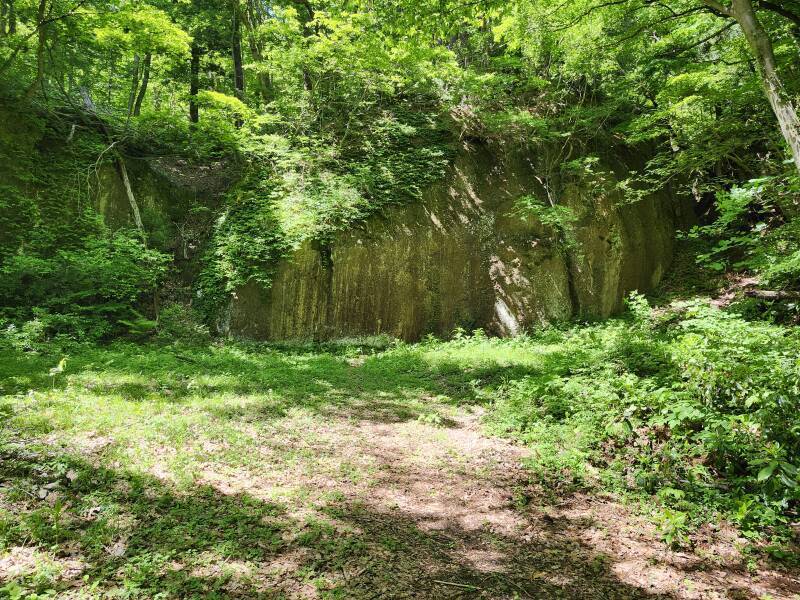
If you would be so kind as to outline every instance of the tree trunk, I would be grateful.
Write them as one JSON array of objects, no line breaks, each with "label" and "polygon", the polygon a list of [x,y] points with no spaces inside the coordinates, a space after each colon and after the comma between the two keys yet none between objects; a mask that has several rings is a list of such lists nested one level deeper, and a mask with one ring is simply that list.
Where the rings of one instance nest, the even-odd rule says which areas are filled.
[{"label": "tree trunk", "polygon": [[315,12],[310,0],[293,0],[294,3],[304,8],[306,13],[305,18],[301,19],[305,27],[306,26],[315,19]]},{"label": "tree trunk", "polygon": [[[301,18],[303,37],[308,38],[313,34],[312,25],[315,19],[315,13],[312,5],[309,0],[293,0],[294,3],[304,8],[304,13]],[[306,66],[303,66],[302,73],[304,87],[309,94],[312,104],[314,103],[312,94],[314,85],[311,75]]]},{"label": "tree trunk", "polygon": [[245,84],[242,60],[241,41],[241,32],[239,11],[238,0],[234,4],[232,20],[232,55],[234,67],[234,87],[236,97],[243,101],[244,95]]},{"label": "tree trunk", "polygon": [[[253,0],[248,0],[247,5],[247,10],[244,15],[245,27],[248,34],[248,39],[252,60],[259,64],[260,69],[263,62],[263,54],[257,40],[255,29],[257,21],[257,16],[253,4]],[[269,104],[273,98],[271,81],[268,74],[260,71],[257,74],[259,86],[259,90],[263,100],[264,104]]]},{"label": "tree trunk", "polygon": [[115,70],[115,66],[116,62],[113,55],[110,52],[108,63],[108,78],[106,84],[106,101],[110,106],[111,102],[113,89]]},{"label": "tree trunk", "polygon": [[733,0],[730,8],[715,2],[706,2],[707,5],[735,19],[740,26],[755,57],[758,64],[763,87],[771,107],[778,121],[783,136],[790,147],[796,168],[800,173],[800,120],[779,76],[773,47],[769,36],[755,13],[751,0]]},{"label": "tree trunk", "polygon": [[47,37],[47,25],[45,21],[47,13],[47,8],[48,0],[39,0],[37,15],[37,37],[36,60],[36,74],[34,80],[26,92],[25,97],[28,101],[32,99],[35,94],[37,89],[42,85],[44,75],[45,55],[45,48]]},{"label": "tree trunk", "polygon": [[199,108],[197,102],[197,97],[199,89],[199,75],[201,51],[198,45],[192,45],[191,49],[190,102],[189,109],[190,123],[199,123]]},{"label": "tree trunk", "polygon": [[96,114],[96,107],[92,99],[87,87],[81,85],[79,92],[82,99],[83,107],[87,112],[93,115]]},{"label": "tree trunk", "polygon": [[129,93],[127,112],[127,119],[129,120],[132,115],[135,101],[139,85],[140,59],[139,54],[135,54],[131,71],[131,85]]},{"label": "tree trunk", "polygon": [[[241,101],[245,101],[245,83],[243,67],[241,44],[241,31],[239,10],[239,4],[238,0],[234,0],[232,19],[232,37],[231,46],[234,69],[234,92],[236,97]],[[240,128],[243,124],[243,119],[237,115],[235,122],[235,127]]]},{"label": "tree trunk", "polygon": [[133,192],[124,160],[118,152],[116,155],[116,160],[123,182],[130,205],[136,226],[143,240],[145,240],[145,232],[139,208]]},{"label": "tree trunk", "polygon": [[144,59],[142,80],[140,89],[134,105],[133,114],[134,117],[138,117],[141,111],[141,107],[146,94],[149,82],[150,72],[152,57],[151,53],[147,53]]},{"label": "tree trunk", "polygon": [[6,0],[0,0],[0,37],[5,37],[7,33],[7,22],[8,8]]},{"label": "tree trunk", "polygon": [[16,18],[15,5],[14,0],[6,0],[7,8],[7,31],[8,35],[12,35],[16,34]]},{"label": "tree trunk", "polygon": [[775,291],[769,290],[749,290],[745,291],[745,296],[768,301],[795,300],[800,300],[800,292],[779,290]]}]

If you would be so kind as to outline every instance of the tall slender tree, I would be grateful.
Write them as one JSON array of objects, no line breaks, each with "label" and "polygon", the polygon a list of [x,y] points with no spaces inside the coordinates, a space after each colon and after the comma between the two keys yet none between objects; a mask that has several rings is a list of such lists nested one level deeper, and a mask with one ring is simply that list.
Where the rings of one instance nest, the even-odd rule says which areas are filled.
[{"label": "tall slender tree", "polygon": [[[800,121],[794,103],[787,93],[779,72],[772,41],[755,11],[752,0],[733,0],[729,6],[717,0],[703,0],[704,4],[715,13],[734,20],[742,30],[757,64],[764,91],[777,120],[783,136],[790,148],[796,168],[800,173]],[[783,16],[794,17],[795,23],[800,17],[787,8],[767,2],[761,6],[772,7],[774,12]]]}]

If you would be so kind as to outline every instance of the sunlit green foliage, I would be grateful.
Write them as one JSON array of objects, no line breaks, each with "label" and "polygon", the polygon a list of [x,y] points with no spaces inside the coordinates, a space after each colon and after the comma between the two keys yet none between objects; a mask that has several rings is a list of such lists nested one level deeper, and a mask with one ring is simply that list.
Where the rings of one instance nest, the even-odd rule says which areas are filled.
[{"label": "sunlit green foliage", "polygon": [[[628,202],[668,183],[676,191],[693,194],[705,210],[750,179],[770,178],[770,194],[784,195],[790,205],[796,193],[787,182],[786,151],[740,28],[696,0],[552,3],[541,0],[459,2],[345,2],[327,1],[258,3],[249,0],[188,2],[130,1],[119,3],[15,0],[14,27],[4,22],[0,43],[3,96],[13,103],[25,99],[36,114],[21,117],[55,124],[60,136],[72,128],[76,144],[94,135],[95,159],[111,144],[124,154],[182,156],[193,162],[229,161],[242,176],[227,198],[225,218],[207,241],[203,289],[221,299],[242,282],[270,283],[269,270],[284,251],[307,239],[323,242],[390,204],[415,200],[430,182],[442,177],[456,144],[493,137],[513,145],[539,145],[541,178],[548,192],[548,215],[568,220],[560,201],[565,180],[575,176],[571,165],[583,165],[581,178],[605,185],[590,164],[611,147],[641,156],[637,170],[616,179]],[[772,41],[788,95],[798,93],[791,18],[759,6],[759,15]],[[760,260],[748,265],[789,286],[794,243],[783,235]],[[20,200],[20,182],[3,182],[2,216],[16,240],[37,209]],[[73,171],[85,170],[92,163],[89,154],[74,158]],[[99,116],[104,126],[86,126],[87,112]],[[727,249],[742,244],[734,237],[721,237]],[[713,261],[714,265],[738,264],[736,256]],[[27,158],[17,155],[6,160],[24,165]]]},{"label": "sunlit green foliage", "polygon": [[[800,430],[797,425],[800,337],[779,326],[751,322],[696,301],[653,311],[641,296],[632,297],[629,317],[590,326],[551,329],[510,340],[491,339],[481,332],[457,332],[449,342],[429,340],[417,345],[398,344],[387,339],[357,339],[324,345],[212,345],[194,317],[175,307],[165,309],[163,346],[116,345],[102,349],[88,345],[38,345],[38,352],[25,352],[17,332],[4,332],[3,343],[8,360],[0,365],[0,398],[13,409],[5,433],[33,438],[56,435],[64,444],[79,444],[89,436],[115,440],[103,459],[142,477],[156,464],[183,489],[190,489],[212,463],[231,473],[267,468],[257,449],[265,438],[253,432],[293,431],[337,411],[389,411],[385,416],[433,427],[441,427],[453,405],[485,407],[488,430],[523,441],[532,451],[527,464],[534,477],[557,495],[577,488],[602,489],[646,500],[645,509],[660,524],[666,541],[680,545],[695,525],[722,516],[735,522],[748,536],[787,540],[797,515]],[[28,518],[6,522],[0,539],[16,540]],[[94,531],[71,525],[64,533],[88,544]],[[47,371],[68,353],[66,367],[53,382]],[[313,453],[303,458],[309,469],[321,469]],[[292,454],[272,457],[280,463],[298,459]],[[150,547],[142,540],[135,553]]]},{"label": "sunlit green foliage", "polygon": [[667,311],[651,311],[644,300],[634,297],[632,320],[542,333],[529,340],[508,342],[469,338],[429,349],[429,356],[480,364],[487,360],[487,366],[476,371],[479,395],[492,403],[491,428],[519,438],[534,448],[529,467],[556,487],[600,485],[654,497],[666,510],[679,511],[702,523],[719,511],[730,516],[749,534],[769,530],[786,536],[797,507],[800,432],[796,417],[800,387],[800,337],[782,327],[751,323],[698,302],[680,304]]}]

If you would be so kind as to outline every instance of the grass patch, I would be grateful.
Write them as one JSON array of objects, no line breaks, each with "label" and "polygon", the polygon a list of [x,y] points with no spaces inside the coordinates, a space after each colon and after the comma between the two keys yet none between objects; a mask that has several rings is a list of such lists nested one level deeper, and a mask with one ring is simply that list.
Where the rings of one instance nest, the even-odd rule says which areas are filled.
[{"label": "grass patch", "polygon": [[[4,595],[55,594],[79,586],[85,595],[134,597],[241,596],[283,597],[315,591],[325,597],[347,597],[347,572],[369,573],[371,556],[404,548],[418,532],[406,524],[370,534],[353,524],[354,490],[368,498],[377,484],[381,466],[363,449],[372,446],[382,427],[394,427],[409,439],[441,443],[443,430],[455,427],[458,413],[482,405],[488,431],[519,440],[531,448],[530,473],[558,496],[579,488],[608,490],[641,499],[669,545],[687,545],[695,525],[725,516],[753,539],[772,540],[772,554],[789,560],[790,524],[797,519],[798,400],[800,340],[794,330],[746,320],[693,302],[654,312],[635,300],[631,317],[507,340],[461,335],[446,342],[431,339],[419,344],[356,340],[320,346],[208,345],[195,347],[118,344],[29,353],[7,346],[0,367],[0,480],[0,548],[19,568],[2,580]],[[258,583],[282,579],[294,586],[271,592]],[[523,508],[530,500],[521,490],[514,502]],[[51,372],[67,356],[62,372]]]}]

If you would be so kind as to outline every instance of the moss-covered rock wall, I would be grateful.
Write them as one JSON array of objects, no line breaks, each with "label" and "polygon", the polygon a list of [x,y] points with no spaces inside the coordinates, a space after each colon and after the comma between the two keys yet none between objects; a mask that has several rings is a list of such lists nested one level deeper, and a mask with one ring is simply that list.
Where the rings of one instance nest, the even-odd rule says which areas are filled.
[{"label": "moss-covered rock wall", "polygon": [[[620,310],[627,291],[653,289],[669,266],[680,204],[663,191],[635,204],[624,204],[612,185],[599,186],[573,179],[560,184],[557,202],[571,209],[576,218],[568,233],[569,244],[555,227],[547,227],[535,218],[522,218],[515,207],[522,196],[546,196],[536,154],[477,145],[460,152],[446,180],[429,189],[420,203],[394,207],[355,230],[341,234],[329,245],[307,243],[280,265],[270,290],[251,284],[236,292],[223,328],[232,335],[260,339],[322,339],[351,335],[387,334],[413,341],[428,333],[447,335],[455,328],[482,328],[493,334],[508,335],[571,316],[604,317]],[[617,159],[604,176],[613,179],[626,169]]]},{"label": "moss-covered rock wall", "polygon": [[[257,339],[317,339],[382,333],[413,341],[429,333],[445,336],[456,328],[483,329],[492,334],[509,335],[574,316],[603,317],[619,311],[629,290],[652,290],[670,264],[675,227],[684,219],[678,212],[681,205],[665,191],[634,204],[624,204],[613,183],[626,175],[626,161],[613,151],[592,171],[577,176],[562,169],[556,176],[546,171],[546,152],[511,150],[502,145],[472,144],[458,153],[445,179],[428,188],[420,201],[391,207],[326,243],[306,242],[278,265],[269,290],[252,283],[235,291],[219,328],[228,335]],[[143,219],[149,246],[173,254],[175,267],[167,285],[159,289],[163,300],[191,301],[196,296],[197,280],[214,226],[224,212],[225,194],[241,175],[241,164],[190,165],[177,158],[146,159],[128,157],[125,163]],[[76,219],[82,202],[91,201],[111,230],[133,226],[130,204],[116,164],[112,160],[93,167],[90,159],[106,149],[101,140],[78,152],[70,141],[14,129],[12,118],[5,118],[3,142],[9,164],[21,161],[16,154],[46,164],[51,156],[60,159],[59,179],[25,179],[10,170],[0,176],[0,184],[33,201],[50,219],[54,214],[48,207],[62,205],[55,181],[76,181],[74,190],[63,190],[74,205],[62,220]],[[570,209],[573,219],[566,230],[518,210],[519,200],[531,196]],[[14,205],[0,205],[3,229],[15,234],[8,247],[17,247],[25,240],[25,224]],[[23,147],[26,138],[41,140]]]}]

